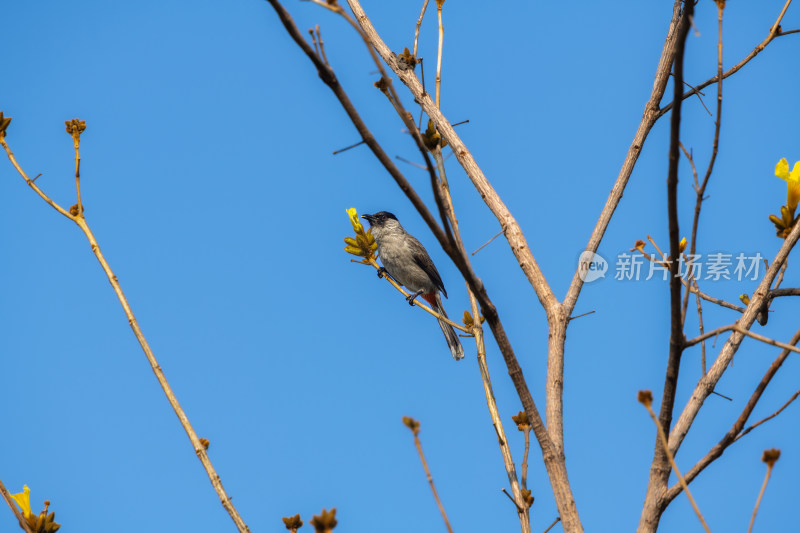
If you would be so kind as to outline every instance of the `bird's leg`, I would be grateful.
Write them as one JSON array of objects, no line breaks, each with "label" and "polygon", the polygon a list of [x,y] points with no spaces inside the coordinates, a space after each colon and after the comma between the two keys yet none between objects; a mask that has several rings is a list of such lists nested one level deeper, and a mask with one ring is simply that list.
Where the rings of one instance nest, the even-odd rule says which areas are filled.
[{"label": "bird's leg", "polygon": [[378,270],[377,273],[378,278],[383,278],[384,276],[384,274],[388,274],[388,272],[385,267],[381,266]]},{"label": "bird's leg", "polygon": [[412,294],[407,297],[406,300],[408,301],[409,305],[413,306],[417,297],[418,297],[424,292],[423,290],[419,290]]}]

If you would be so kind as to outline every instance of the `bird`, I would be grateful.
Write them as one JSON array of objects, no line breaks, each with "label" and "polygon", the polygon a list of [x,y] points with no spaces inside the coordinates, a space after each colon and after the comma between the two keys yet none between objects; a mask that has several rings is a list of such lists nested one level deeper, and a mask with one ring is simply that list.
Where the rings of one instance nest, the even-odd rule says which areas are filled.
[{"label": "bird", "polygon": [[[395,215],[386,211],[381,211],[374,214],[365,214],[361,217],[370,223],[371,231],[377,245],[377,253],[383,265],[378,272],[379,278],[385,271],[396,281],[413,293],[407,299],[412,306],[415,299],[420,296],[426,300],[434,311],[447,319],[447,315],[442,304],[441,295],[448,296],[441,278],[433,262],[423,245],[403,228]],[[463,347],[453,327],[439,317],[439,323],[453,358],[458,361],[464,357]]]}]

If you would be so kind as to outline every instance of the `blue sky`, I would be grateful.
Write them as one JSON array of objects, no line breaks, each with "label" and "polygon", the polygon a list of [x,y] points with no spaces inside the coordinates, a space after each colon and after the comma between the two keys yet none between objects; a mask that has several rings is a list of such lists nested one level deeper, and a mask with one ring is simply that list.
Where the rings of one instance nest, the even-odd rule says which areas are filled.
[{"label": "blue sky", "polygon": [[[351,229],[344,209],[390,210],[428,247],[448,290],[451,317],[469,306],[461,279],[407,200],[364,146],[331,156],[359,139],[355,129],[266,2],[5,2],[0,5],[4,42],[0,109],[13,118],[7,139],[21,164],[54,199],[67,207],[74,203],[72,146],[62,121],[77,117],[88,122],[82,143],[82,192],[88,219],[176,393],[199,434],[211,441],[210,456],[241,514],[253,532],[283,530],[280,517],[337,506],[341,531],[444,531],[402,415],[421,420],[421,442],[455,531],[516,531],[516,515],[500,489],[508,484],[486,407],[473,348],[462,363],[452,361],[437,325],[341,250]],[[1,386],[8,406],[0,448],[0,477],[13,493],[28,483],[35,503],[48,498],[64,531],[94,531],[113,523],[116,531],[233,530],[128,326],[114,295],[79,229],[41,202],[7,163],[0,164],[0,295]],[[555,294],[562,298],[644,110],[673,3],[627,1],[612,4],[517,2],[488,9],[483,1],[446,2],[442,108],[459,132],[521,226]],[[586,531],[632,531],[638,523],[654,441],[654,427],[635,397],[646,387],[660,397],[668,346],[668,289],[663,281],[614,281],[615,259],[648,233],[667,247],[666,187],[668,118],[655,126],[599,252],[611,265],[608,277],[585,286],[575,313],[596,312],[570,324],[564,386],[567,465]],[[785,184],[772,174],[778,159],[800,160],[799,34],[778,39],[725,84],[720,154],[702,212],[698,252],[774,255],[780,243],[768,218],[785,200]],[[750,433],[696,480],[692,490],[713,531],[744,530],[763,478],[762,449],[783,449],[756,521],[756,531],[775,531],[798,521],[798,407],[794,404],[781,417]],[[301,30],[320,24],[328,59],[386,152],[416,161],[420,158],[385,99],[371,84],[378,77],[359,37],[338,17],[308,2],[285,2]],[[543,311],[504,240],[499,238],[473,258],[509,334],[535,399],[543,410],[547,335]],[[685,471],[727,431],[778,350],[747,339],[717,389],[734,402],[711,396],[676,460]],[[752,5],[729,1],[725,14],[725,68],[739,61],[764,38],[784,3],[771,0]],[[466,247],[473,251],[500,229],[453,158],[448,173]],[[687,50],[686,80],[694,85],[714,75],[716,67],[716,7],[706,0],[699,3]],[[420,3],[365,2],[364,7],[392,50],[410,46]],[[522,442],[510,419],[521,407],[492,338],[487,353],[494,387],[516,462],[522,461]],[[683,142],[705,169],[713,135],[713,120],[694,97],[684,105]],[[536,445],[531,450],[529,484],[534,493],[533,531],[542,531],[557,515]],[[775,411],[797,389],[799,362],[791,356],[764,395],[752,421]],[[760,333],[786,341],[797,328],[794,300],[782,299]],[[701,531],[683,494],[663,516],[662,531]],[[700,351],[695,347],[684,354],[676,409],[681,409],[700,375]],[[679,184],[682,233],[688,233],[694,204],[690,170],[683,159]],[[703,290],[730,301],[755,288],[757,281],[705,281]],[[437,51],[434,10],[421,28],[420,53],[432,66]],[[431,201],[426,172],[399,163],[425,200]],[[733,322],[732,311],[704,307],[706,329]],[[790,6],[783,28],[800,28],[799,7]],[[783,286],[799,286],[793,256]],[[713,109],[715,88],[707,88],[704,102]],[[696,334],[696,318],[689,314],[687,336]],[[407,108],[414,101],[397,81]],[[6,511],[3,530],[17,527]]]}]

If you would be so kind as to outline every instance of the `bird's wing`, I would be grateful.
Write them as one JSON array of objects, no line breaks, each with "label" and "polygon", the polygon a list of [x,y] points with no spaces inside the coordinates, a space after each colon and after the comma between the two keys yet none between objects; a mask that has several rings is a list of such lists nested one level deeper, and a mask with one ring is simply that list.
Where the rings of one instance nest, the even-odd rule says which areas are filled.
[{"label": "bird's wing", "polygon": [[409,235],[410,239],[410,246],[414,262],[426,273],[437,288],[447,297],[447,294],[440,276],[434,264],[426,250],[418,240],[412,236]]}]

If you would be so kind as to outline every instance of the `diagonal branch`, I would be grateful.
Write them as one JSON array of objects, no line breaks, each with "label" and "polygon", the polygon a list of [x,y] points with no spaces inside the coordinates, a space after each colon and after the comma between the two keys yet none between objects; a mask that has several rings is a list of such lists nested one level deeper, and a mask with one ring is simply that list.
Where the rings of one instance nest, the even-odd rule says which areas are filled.
[{"label": "diagonal branch", "polygon": [[[675,0],[673,6],[673,14],[659,61],[650,97],[645,106],[644,113],[624,160],[622,167],[603,208],[587,243],[586,250],[596,252],[620,201],[650,131],[660,116],[659,111],[659,104],[666,89],[675,55],[678,23],[679,21],[681,0]],[[568,316],[572,313],[583,285],[583,281],[577,268],[564,300],[565,311]]]},{"label": "diagonal branch", "polygon": [[[731,428],[713,448],[686,473],[685,479],[688,484],[693,480],[707,467],[723,454],[726,449],[758,424],[755,424],[746,430],[743,429],[765,390],[783,363],[791,353],[788,349],[784,349],[773,362],[767,370],[752,394],[741,413]],[[682,489],[681,485],[675,484],[667,490],[664,496],[665,500],[669,502],[679,495]],[[790,341],[790,346],[795,346],[800,340],[800,330],[799,328]],[[777,416],[796,396],[796,395],[772,416]]]},{"label": "diagonal branch", "polygon": [[[412,187],[379,145],[362,120],[330,67],[320,60],[302,36],[288,13],[277,0],[267,0],[277,13],[288,33],[314,64],[323,82],[331,88],[366,143],[416,207],[444,250],[458,267],[480,304],[482,313],[490,327],[504,360],[511,378],[541,449],[543,458],[557,502],[561,503],[560,510],[565,523],[571,525],[570,531],[582,531],[567,475],[563,451],[554,445],[531,394],[519,363],[494,305],[490,299],[482,282],[474,272],[463,248],[459,248],[442,230]],[[432,183],[440,212],[444,213],[445,209],[433,176]],[[382,48],[375,47],[380,52]],[[554,297],[549,293],[554,302]]]},{"label": "diagonal branch", "polygon": [[431,119],[442,137],[447,140],[459,162],[489,208],[499,221],[514,254],[548,315],[553,314],[558,309],[559,304],[533,256],[522,231],[518,224],[496,191],[489,182],[471,154],[450,123],[439,110],[429,94],[425,93],[419,80],[413,71],[399,66],[396,56],[382,40],[366,15],[358,0],[348,0],[349,5],[362,29],[378,53],[403,83],[408,86],[416,100]]},{"label": "diagonal branch", "polygon": [[[724,73],[722,77],[724,79],[736,73],[745,65],[767,47],[775,38],[797,32],[797,30],[793,30],[789,32],[782,32],[780,28],[780,23],[792,1],[793,0],[787,0],[775,23],[771,26],[770,30],[766,38],[759,44],[742,60],[733,67]],[[680,98],[683,100],[701,91],[706,87],[716,82],[719,76],[714,76],[683,94]],[[668,112],[674,105],[676,100],[659,109],[657,118],[659,118]]]},{"label": "diagonal branch", "polygon": [[[689,430],[705,400],[712,392],[731,362],[745,335],[739,331],[735,331],[728,339],[707,374],[700,379],[670,434],[670,451],[675,454]],[[792,249],[800,238],[800,224],[796,224],[777,253],[765,275],[754,293],[750,304],[736,323],[739,328],[749,330],[755,321],[760,310],[769,296],[771,285]]]},{"label": "diagonal branch", "polygon": [[[75,213],[67,212],[47,196],[26,174],[16,160],[1,131],[0,133],[0,144],[5,150],[12,164],[28,185],[45,201],[60,213],[77,224],[85,235],[94,254],[108,278],[128,320],[129,324],[172,408],[176,414],[208,476],[223,506],[233,520],[240,533],[249,533],[249,529],[234,506],[230,497],[222,486],[221,479],[214,468],[206,451],[206,446],[201,442],[166,378],[166,377],[141,330],[118,280],[104,256],[78,205],[74,207]],[[80,160],[78,154],[78,140],[75,139],[76,161]]]}]

